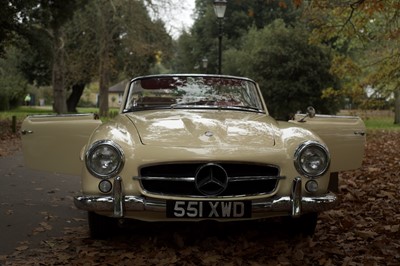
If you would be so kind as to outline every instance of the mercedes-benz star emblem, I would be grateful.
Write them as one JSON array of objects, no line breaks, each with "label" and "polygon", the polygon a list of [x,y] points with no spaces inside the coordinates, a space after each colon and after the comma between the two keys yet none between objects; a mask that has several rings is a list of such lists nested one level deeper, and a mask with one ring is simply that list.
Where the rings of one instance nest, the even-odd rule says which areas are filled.
[{"label": "mercedes-benz star emblem", "polygon": [[195,178],[195,182],[197,190],[201,193],[206,196],[215,196],[219,195],[224,192],[227,187],[228,183],[228,177],[226,172],[223,167],[217,164],[209,163],[202,166],[197,170]]}]

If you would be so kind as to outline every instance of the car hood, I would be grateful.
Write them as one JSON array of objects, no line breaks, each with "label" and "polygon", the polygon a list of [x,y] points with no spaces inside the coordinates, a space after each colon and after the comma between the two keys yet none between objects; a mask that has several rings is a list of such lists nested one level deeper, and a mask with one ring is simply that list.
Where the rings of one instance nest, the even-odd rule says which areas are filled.
[{"label": "car hood", "polygon": [[256,145],[262,147],[269,147],[274,146],[275,142],[274,136],[275,120],[267,115],[263,114],[249,112],[227,111],[208,111],[167,110],[133,113],[127,115],[137,129],[141,142],[145,145],[182,146],[198,147],[206,145],[221,146]]}]

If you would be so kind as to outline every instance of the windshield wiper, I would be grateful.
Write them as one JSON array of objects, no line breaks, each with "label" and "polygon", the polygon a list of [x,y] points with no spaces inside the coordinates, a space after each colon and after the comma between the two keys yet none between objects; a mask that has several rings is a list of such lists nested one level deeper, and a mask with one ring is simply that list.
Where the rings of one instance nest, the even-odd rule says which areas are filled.
[{"label": "windshield wiper", "polygon": [[201,108],[220,109],[229,109],[245,111],[258,112],[263,112],[263,110],[259,109],[259,108],[251,106],[231,105],[212,105],[206,104],[210,102],[199,101],[201,102],[193,102],[181,103],[171,104],[170,107],[171,109],[178,108]]},{"label": "windshield wiper", "polygon": [[171,103],[170,108],[183,107],[181,108],[190,107],[207,107],[214,106],[209,104],[210,103],[214,101],[195,101],[197,102],[192,102],[178,103],[172,104]]},{"label": "windshield wiper", "polygon": [[123,113],[139,111],[147,110],[164,109],[169,109],[170,107],[166,105],[158,105],[160,106],[155,105],[143,106],[139,105],[137,106],[133,106],[127,109],[125,109],[124,108]]},{"label": "windshield wiper", "polygon": [[240,106],[225,106],[225,108],[229,109],[242,110],[251,111],[262,112],[264,111],[256,107],[250,106],[242,106],[238,105]]}]

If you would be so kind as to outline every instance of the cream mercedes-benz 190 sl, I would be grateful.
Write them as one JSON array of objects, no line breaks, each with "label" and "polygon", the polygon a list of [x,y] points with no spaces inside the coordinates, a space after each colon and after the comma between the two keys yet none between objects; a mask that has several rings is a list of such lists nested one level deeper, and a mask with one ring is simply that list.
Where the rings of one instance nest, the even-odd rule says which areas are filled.
[{"label": "cream mercedes-benz 190 sl", "polygon": [[31,168],[69,174],[81,175],[81,194],[73,199],[77,208],[87,211],[91,237],[102,237],[120,219],[128,218],[145,221],[190,221],[215,220],[223,222],[279,217],[293,217],[293,228],[310,235],[316,228],[318,213],[335,207],[338,202],[338,172],[360,167],[364,153],[365,129],[363,121],[357,117],[317,115],[311,106],[305,114],[297,114],[291,121],[278,121],[270,116],[257,83],[250,79],[232,76],[179,74],[181,75],[157,75],[134,78],[127,85],[119,114],[113,119],[104,123],[89,114],[27,117],[22,126],[23,151],[27,165]]}]

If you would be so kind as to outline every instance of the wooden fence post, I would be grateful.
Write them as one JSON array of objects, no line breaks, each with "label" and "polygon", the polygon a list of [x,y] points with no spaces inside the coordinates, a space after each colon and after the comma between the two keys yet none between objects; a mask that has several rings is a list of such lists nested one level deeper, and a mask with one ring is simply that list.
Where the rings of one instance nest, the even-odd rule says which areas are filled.
[{"label": "wooden fence post", "polygon": [[17,129],[17,121],[16,116],[12,116],[12,132],[15,133],[16,133]]}]

